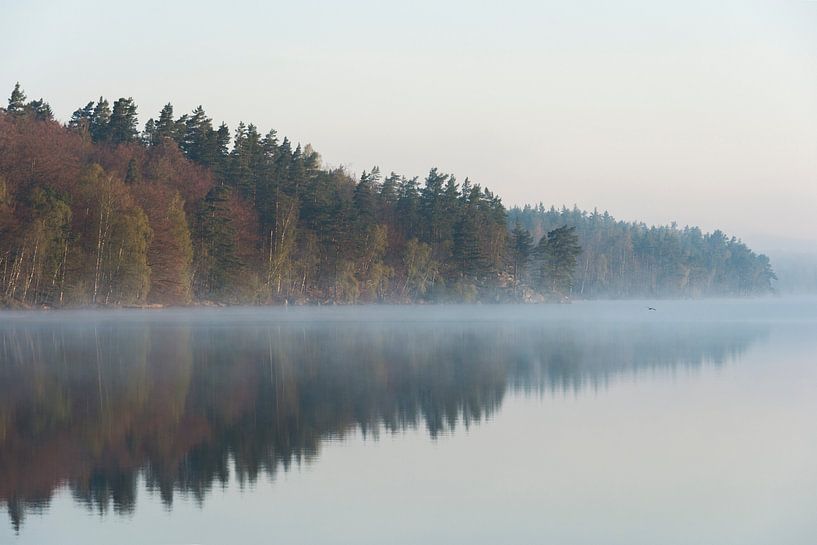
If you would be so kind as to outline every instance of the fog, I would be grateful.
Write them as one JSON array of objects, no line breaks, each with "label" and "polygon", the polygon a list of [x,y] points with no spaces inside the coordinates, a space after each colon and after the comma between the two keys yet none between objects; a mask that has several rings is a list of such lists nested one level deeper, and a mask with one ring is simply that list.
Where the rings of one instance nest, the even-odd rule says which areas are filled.
[{"label": "fog", "polygon": [[[770,298],[734,300],[581,302],[569,305],[472,305],[358,306],[20,312],[0,312],[0,501],[9,513],[9,524],[0,528],[2,543],[43,543],[70,535],[67,543],[125,542],[171,536],[178,542],[261,542],[272,530],[287,542],[335,543],[346,533],[337,526],[353,522],[359,543],[416,543],[420,527],[435,537],[430,543],[450,543],[442,520],[459,520],[464,512],[481,513],[479,544],[506,533],[593,544],[616,527],[621,544],[662,542],[670,525],[679,544],[695,537],[689,528],[703,528],[720,545],[738,524],[750,524],[756,544],[779,532],[759,523],[759,512],[773,517],[796,537],[814,525],[793,506],[812,506],[814,444],[807,415],[813,414],[815,299]],[[560,515],[558,523],[519,525],[518,517],[539,522],[543,502]],[[663,506],[647,524],[637,515],[657,504]],[[298,525],[320,511],[321,525]],[[620,475],[634,480],[622,496]],[[413,513],[415,526],[403,528],[407,513]],[[592,519],[592,524],[572,525],[576,517]],[[770,515],[768,501],[784,507]],[[776,476],[772,484],[765,479],[772,466]],[[456,535],[471,535],[466,524]]]},{"label": "fog", "polygon": [[81,309],[38,311],[0,311],[0,323],[3,327],[49,325],[58,324],[62,327],[92,327],[116,324],[153,324],[172,323],[248,325],[278,325],[290,323],[316,323],[333,322],[385,324],[418,323],[434,324],[484,322],[490,323],[541,322],[575,326],[621,324],[668,324],[714,322],[808,322],[817,319],[817,297],[799,296],[690,300],[654,299],[634,300],[578,301],[568,304],[478,304],[344,305],[187,307],[170,307],[163,309]]}]

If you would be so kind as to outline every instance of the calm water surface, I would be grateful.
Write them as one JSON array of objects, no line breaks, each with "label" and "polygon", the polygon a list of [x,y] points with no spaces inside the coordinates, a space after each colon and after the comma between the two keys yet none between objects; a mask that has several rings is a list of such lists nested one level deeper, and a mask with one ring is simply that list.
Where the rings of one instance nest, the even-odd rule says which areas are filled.
[{"label": "calm water surface", "polygon": [[0,313],[0,505],[7,514],[0,524],[0,544],[82,543],[495,544],[817,544],[817,300],[756,301],[578,303],[567,306],[479,306]]}]

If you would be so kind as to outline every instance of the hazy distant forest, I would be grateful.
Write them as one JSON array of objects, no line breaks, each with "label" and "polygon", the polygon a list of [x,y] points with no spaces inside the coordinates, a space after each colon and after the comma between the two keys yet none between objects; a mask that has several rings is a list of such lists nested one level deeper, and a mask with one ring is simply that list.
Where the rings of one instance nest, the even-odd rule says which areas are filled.
[{"label": "hazy distant forest", "polygon": [[483,186],[432,169],[424,180],[392,174],[385,176],[375,167],[356,178],[342,168],[328,168],[310,146],[295,145],[272,130],[262,134],[255,125],[240,123],[232,132],[224,123],[216,127],[201,107],[179,116],[169,103],[139,131],[136,103],[130,98],[91,101],[75,111],[66,126],[54,120],[50,106],[41,99],[29,101],[17,84],[0,116],[0,304],[19,306],[178,304],[201,302],[257,304],[455,301],[550,301],[581,297],[689,297],[769,293],[774,276],[768,259],[720,232],[705,234],[696,228],[654,227],[617,221],[608,214],[539,207],[506,210],[499,198]]}]

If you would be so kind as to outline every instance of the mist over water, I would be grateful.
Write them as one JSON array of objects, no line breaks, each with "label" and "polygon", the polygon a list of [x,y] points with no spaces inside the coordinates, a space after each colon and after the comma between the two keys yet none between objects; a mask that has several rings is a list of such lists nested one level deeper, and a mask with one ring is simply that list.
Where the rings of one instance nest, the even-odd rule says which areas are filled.
[{"label": "mist over water", "polygon": [[784,530],[782,543],[806,543],[817,531],[812,515],[817,504],[816,438],[813,431],[817,305],[813,299],[590,302],[567,305],[410,306],[0,313],[0,501],[10,516],[0,528],[0,543],[201,542],[268,542],[271,534],[288,543],[495,543],[512,530],[521,542],[622,543],[764,543]]}]

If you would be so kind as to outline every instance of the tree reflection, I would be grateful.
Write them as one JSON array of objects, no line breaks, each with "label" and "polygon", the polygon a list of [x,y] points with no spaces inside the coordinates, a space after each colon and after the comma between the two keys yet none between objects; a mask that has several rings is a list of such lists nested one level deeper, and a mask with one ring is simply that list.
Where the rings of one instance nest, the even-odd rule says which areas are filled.
[{"label": "tree reflection", "polygon": [[318,457],[322,441],[356,431],[371,437],[424,426],[432,439],[481,422],[499,409],[506,391],[546,394],[607,386],[615,377],[657,369],[722,364],[746,349],[753,340],[766,333],[762,326],[568,324],[524,322],[478,323],[325,322],[161,320],[130,320],[0,323],[0,496],[16,530],[26,513],[46,508],[55,489],[67,485],[76,501],[100,513],[132,513],[141,480],[170,507],[177,492],[203,502],[213,485],[226,485],[232,478],[243,485]]}]

